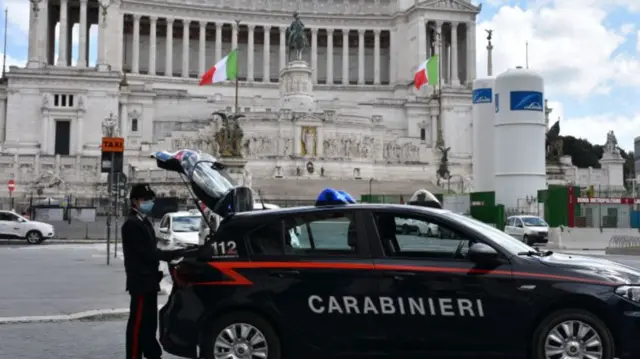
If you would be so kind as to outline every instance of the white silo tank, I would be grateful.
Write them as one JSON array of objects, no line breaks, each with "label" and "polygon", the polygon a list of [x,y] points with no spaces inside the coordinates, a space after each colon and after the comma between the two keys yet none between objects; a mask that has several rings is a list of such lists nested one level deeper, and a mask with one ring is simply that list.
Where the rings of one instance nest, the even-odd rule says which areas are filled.
[{"label": "white silo tank", "polygon": [[493,146],[494,136],[494,128],[495,108],[493,104],[493,98],[495,83],[495,77],[487,77],[474,80],[473,85],[473,102],[472,106],[473,140],[472,174],[474,191],[480,192],[489,191],[494,191],[495,188],[494,183],[495,179]]},{"label": "white silo tank", "polygon": [[537,191],[546,188],[545,142],[546,132],[544,109],[544,79],[537,73],[527,69],[517,68],[508,70],[497,77],[495,83],[494,107],[495,111],[494,134],[494,159],[496,203],[501,204],[508,208],[515,208],[524,205],[517,200],[532,196],[537,197]]}]

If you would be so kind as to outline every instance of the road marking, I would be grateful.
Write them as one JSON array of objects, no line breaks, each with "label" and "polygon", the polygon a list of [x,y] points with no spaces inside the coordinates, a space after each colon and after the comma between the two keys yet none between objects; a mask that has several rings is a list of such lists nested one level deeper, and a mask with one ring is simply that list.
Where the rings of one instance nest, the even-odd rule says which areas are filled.
[{"label": "road marking", "polygon": [[[121,308],[117,309],[103,309],[86,311],[63,315],[24,316],[12,317],[0,317],[0,325],[2,325],[36,323],[44,323],[63,322],[79,320],[117,319],[126,318],[129,314],[129,308]],[[158,306],[159,311],[164,304]]]}]

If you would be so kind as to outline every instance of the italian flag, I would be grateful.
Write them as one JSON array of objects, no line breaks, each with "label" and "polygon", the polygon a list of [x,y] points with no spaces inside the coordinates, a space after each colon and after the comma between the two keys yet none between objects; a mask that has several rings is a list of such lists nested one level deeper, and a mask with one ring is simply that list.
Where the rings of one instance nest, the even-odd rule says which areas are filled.
[{"label": "italian flag", "polygon": [[420,89],[423,85],[437,85],[439,76],[439,55],[434,55],[419,66],[414,75],[414,85],[416,89]]},{"label": "italian flag", "polygon": [[199,84],[201,86],[225,81],[230,80],[235,80],[237,76],[237,50],[235,49],[226,56],[219,61],[203,75]]}]

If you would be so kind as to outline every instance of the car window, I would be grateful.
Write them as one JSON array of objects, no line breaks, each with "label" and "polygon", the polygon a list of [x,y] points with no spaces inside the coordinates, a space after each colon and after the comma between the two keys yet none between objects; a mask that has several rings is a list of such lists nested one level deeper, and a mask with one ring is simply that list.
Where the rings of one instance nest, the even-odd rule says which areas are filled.
[{"label": "car window", "polygon": [[11,213],[6,212],[2,212],[1,214],[0,212],[0,220],[5,221],[18,221],[19,217]]},{"label": "car window", "polygon": [[507,222],[507,226],[514,226],[515,220],[514,222],[514,218],[510,217],[512,218],[508,218]]},{"label": "car window", "polygon": [[285,233],[287,234],[288,244],[290,244],[289,253],[298,254],[330,253],[341,254],[352,254],[358,251],[358,234],[354,216],[350,213],[332,212],[330,213],[323,213],[290,217],[285,220]]},{"label": "car window", "polygon": [[412,257],[445,259],[464,258],[468,249],[471,239],[450,228],[430,222],[425,218],[419,216],[415,217],[388,213],[375,213],[377,229],[387,255],[395,257]]},{"label": "car window", "polygon": [[173,232],[179,233],[190,232],[195,232],[199,231],[201,221],[202,217],[199,215],[195,216],[181,216],[173,217],[172,224]]},{"label": "car window", "polygon": [[169,216],[164,216],[160,222],[159,227],[160,228],[168,228],[168,222]]},{"label": "car window", "polygon": [[522,220],[518,218],[516,218],[515,221],[515,226],[521,228],[519,227],[523,227]]},{"label": "car window", "polygon": [[285,252],[285,242],[283,234],[283,221],[277,220],[272,223],[259,227],[248,234],[247,241],[253,255],[283,255]]},{"label": "car window", "polygon": [[523,217],[522,220],[527,226],[534,226],[545,227],[549,225],[542,219],[543,218],[538,217]]}]

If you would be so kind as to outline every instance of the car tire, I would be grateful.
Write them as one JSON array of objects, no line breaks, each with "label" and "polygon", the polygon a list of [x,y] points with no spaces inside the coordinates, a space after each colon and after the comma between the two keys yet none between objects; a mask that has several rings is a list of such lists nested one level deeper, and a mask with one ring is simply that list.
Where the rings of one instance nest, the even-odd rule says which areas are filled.
[{"label": "car tire", "polygon": [[432,228],[428,228],[426,234],[427,237],[432,237],[433,235],[431,229]]},{"label": "car tire", "polygon": [[526,235],[525,234],[522,238],[522,242],[528,245],[530,245],[529,237]]},{"label": "car tire", "polygon": [[[546,359],[545,349],[549,340],[552,347],[562,347],[549,337],[551,332],[555,330],[564,323],[570,322],[585,324],[590,327],[591,330],[584,339],[587,343],[593,333],[599,336],[601,345],[599,349],[602,353],[602,359],[614,359],[615,355],[615,345],[612,334],[603,321],[593,314],[587,311],[580,309],[564,309],[552,313],[542,320],[534,333],[532,345],[532,354],[531,359]],[[561,336],[566,334],[563,329],[558,332]],[[580,340],[576,340],[576,344],[580,344]],[[573,331],[577,330],[574,325]]]},{"label": "car tire", "polygon": [[406,235],[410,234],[411,231],[408,225],[404,224],[403,226],[402,224],[401,230],[401,234]]},{"label": "car tire", "polygon": [[36,230],[32,230],[28,232],[27,232],[25,236],[25,238],[28,244],[35,245],[42,243],[44,239],[41,232],[40,232]]},{"label": "car tire", "polygon": [[213,322],[208,333],[203,335],[200,339],[200,358],[205,359],[215,359],[215,343],[216,339],[219,335],[223,335],[225,329],[234,325],[246,324],[261,332],[265,339],[267,350],[267,355],[265,359],[281,359],[282,355],[280,338],[275,330],[268,321],[261,316],[251,312],[234,312],[223,316]]}]

